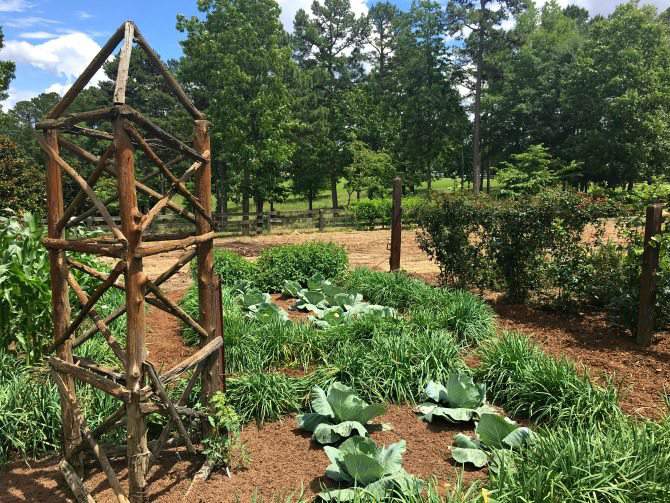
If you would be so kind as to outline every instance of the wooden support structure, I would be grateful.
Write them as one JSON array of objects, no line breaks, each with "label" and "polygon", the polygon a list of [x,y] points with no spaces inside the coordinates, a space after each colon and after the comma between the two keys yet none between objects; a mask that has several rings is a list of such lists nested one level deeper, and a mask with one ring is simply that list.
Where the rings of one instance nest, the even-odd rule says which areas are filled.
[{"label": "wooden support structure", "polygon": [[[213,394],[223,388],[223,330],[220,289],[213,267],[214,226],[211,207],[211,160],[209,125],[131,21],[125,21],[60,101],[37,126],[39,143],[47,158],[48,236],[42,240],[50,256],[54,337],[50,350],[57,353],[47,359],[60,393],[63,428],[63,458],[60,469],[77,502],[93,503],[81,477],[81,456],[86,445],[92,450],[119,503],[138,503],[146,501],[146,476],[150,461],[159,456],[174,426],[188,453],[195,454],[197,449],[189,437],[186,421],[196,419],[205,424],[203,413],[188,407],[188,398],[198,382],[202,381],[201,402],[206,405]],[[143,50],[171,90],[195,120],[192,145],[165,131],[126,103],[133,43]],[[161,375],[150,361],[145,342],[145,306],[148,302],[192,327],[203,339],[200,350]],[[121,42],[121,48],[112,104],[108,107],[64,115],[77,96]],[[196,258],[200,311],[196,321],[161,291],[160,286]],[[77,400],[75,382],[85,383],[119,400],[122,406],[94,431],[89,430]],[[125,450],[128,467],[128,494],[124,491],[99,440],[104,433],[124,423],[127,431]],[[73,354],[78,346],[100,333],[121,363],[115,368],[108,368]],[[175,212],[194,224],[193,231],[148,235],[152,222],[166,209]],[[110,229],[105,236],[80,239],[70,233],[69,229],[97,211]],[[144,258],[160,253],[186,249],[171,267],[153,279],[144,272]],[[168,416],[168,421],[150,454],[145,417],[155,412]],[[125,303],[103,318],[96,306],[111,287],[124,291]],[[98,155],[59,135],[59,133],[82,135],[104,143]],[[166,387],[195,368],[179,401],[173,404]],[[82,254],[116,258],[116,265],[107,273],[75,255]],[[116,179],[116,193],[102,201],[95,189],[101,175]],[[139,148],[158,169],[138,176],[135,164],[135,148]],[[61,155],[60,147],[93,167],[85,177]],[[66,207],[63,192],[63,173],[76,182],[79,190]],[[118,323],[125,314],[126,347],[114,337],[110,323]],[[145,216],[138,207],[138,193],[144,193],[156,202]],[[179,176],[172,173],[172,166],[190,157],[196,161]],[[168,189],[164,194],[149,187],[146,183],[157,176]],[[97,283],[87,291],[74,275],[84,273]],[[194,210],[194,214],[171,201],[175,194],[181,194]],[[68,290],[74,293],[79,305],[72,322]],[[106,121],[112,128],[93,129],[85,123]],[[166,162],[160,156],[175,150],[180,154]],[[195,177],[195,192],[190,192],[185,183]],[[131,122],[153,135],[147,140]],[[118,202],[118,215],[110,213],[111,202]]]},{"label": "wooden support structure", "polygon": [[654,240],[662,233],[663,215],[663,205],[659,203],[647,206],[644,240],[644,249],[642,261],[642,268],[640,282],[638,321],[636,339],[638,344],[642,346],[648,346],[652,344],[655,324],[655,309],[657,290],[657,274],[660,256],[658,244]]},{"label": "wooden support structure", "polygon": [[400,269],[401,245],[402,221],[402,179],[399,177],[395,177],[393,185],[393,199],[392,208],[390,258],[390,269],[392,272]]}]

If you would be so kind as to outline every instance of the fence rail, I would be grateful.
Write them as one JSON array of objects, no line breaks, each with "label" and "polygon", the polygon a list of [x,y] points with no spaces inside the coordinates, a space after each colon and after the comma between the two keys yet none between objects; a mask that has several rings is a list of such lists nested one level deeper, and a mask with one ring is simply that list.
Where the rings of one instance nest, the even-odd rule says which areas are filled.
[{"label": "fence rail", "polygon": [[[381,218],[370,220],[364,222],[358,221],[353,211],[346,209],[329,209],[289,211],[268,211],[260,213],[253,213],[231,212],[223,214],[213,214],[217,234],[221,236],[260,235],[285,230],[303,230],[312,229],[322,231],[334,228],[363,228],[367,229],[382,228],[388,228],[390,223],[390,214],[388,219]],[[192,224],[178,215],[162,215],[155,220],[151,228],[151,234],[159,235],[185,231],[189,229]],[[102,229],[107,225],[102,217],[92,216],[85,219],[80,225],[88,229]],[[120,220],[118,216],[112,216],[113,221],[118,224]]]}]

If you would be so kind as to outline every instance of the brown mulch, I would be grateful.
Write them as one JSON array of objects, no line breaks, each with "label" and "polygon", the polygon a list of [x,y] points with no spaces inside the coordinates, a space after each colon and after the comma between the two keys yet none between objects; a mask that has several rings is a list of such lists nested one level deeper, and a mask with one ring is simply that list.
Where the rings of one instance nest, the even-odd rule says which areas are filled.
[{"label": "brown mulch", "polygon": [[621,391],[620,406],[629,415],[660,419],[667,413],[662,394],[670,391],[670,333],[657,334],[656,343],[649,348],[640,348],[628,331],[612,324],[604,313],[563,313],[542,311],[528,306],[495,302],[493,306],[498,316],[499,329],[518,331],[528,335],[538,342],[545,352],[558,357],[567,357],[579,363],[599,382],[604,383],[611,379]]},{"label": "brown mulch", "polygon": [[[310,435],[297,429],[294,417],[287,417],[283,421],[267,424],[260,428],[252,424],[243,429],[242,438],[249,452],[250,459],[247,467],[236,472],[229,479],[223,472],[215,472],[207,482],[196,483],[187,501],[194,503],[207,502],[249,502],[254,494],[270,498],[276,495],[303,495],[307,498],[314,496],[322,487],[332,485],[323,475],[329,462],[321,446],[311,441]],[[407,471],[425,479],[436,478],[441,488],[454,484],[461,469],[450,462],[448,446],[452,445],[454,435],[460,432],[472,434],[470,429],[445,424],[428,424],[420,420],[408,406],[390,406],[386,414],[378,419],[380,424],[390,424],[391,431],[373,431],[370,436],[380,445],[393,443],[405,438],[407,450],[404,456],[404,466]],[[11,465],[1,478],[0,501],[7,503],[31,501],[60,503],[69,501],[67,488],[60,482],[61,478],[57,468],[57,460],[52,459],[35,464],[30,468],[20,464]],[[161,464],[151,469],[148,479],[148,501],[166,503],[180,503],[203,459],[181,458],[182,452],[170,451],[164,454]],[[98,503],[114,502],[114,498],[103,475],[97,469],[88,474],[86,485]],[[486,471],[466,471],[462,477],[466,484],[486,477]],[[124,488],[127,481],[127,472],[121,463],[114,463]]]}]

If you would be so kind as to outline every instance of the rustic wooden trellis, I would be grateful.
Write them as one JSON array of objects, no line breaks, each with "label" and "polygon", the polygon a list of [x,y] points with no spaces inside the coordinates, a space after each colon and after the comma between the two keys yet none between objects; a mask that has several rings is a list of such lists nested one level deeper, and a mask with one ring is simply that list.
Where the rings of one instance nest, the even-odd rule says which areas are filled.
[{"label": "rustic wooden trellis", "polygon": [[[119,503],[144,501],[146,474],[151,463],[160,455],[175,427],[189,453],[196,452],[182,418],[198,416],[198,412],[186,408],[187,399],[198,379],[202,378],[203,403],[224,386],[223,337],[220,290],[213,268],[213,224],[211,216],[211,156],[208,123],[131,21],[127,21],[118,29],[43,122],[37,124],[39,142],[47,157],[48,237],[43,240],[50,254],[54,340],[50,349],[57,354],[47,359],[60,392],[63,424],[63,473],[78,501],[91,502],[79,475],[82,451],[89,446],[103,470]],[[195,121],[192,146],[169,133],[125,103],[131,53],[134,42],[142,50]],[[160,374],[147,357],[145,341],[145,302],[182,320],[201,336],[201,349],[176,366]],[[121,47],[113,103],[110,107],[68,115],[62,115],[121,42]],[[200,310],[197,322],[160,290],[163,283],[196,258]],[[92,432],[87,426],[76,396],[75,381],[86,383],[120,400],[120,408]],[[128,495],[123,489],[100,442],[101,435],[125,423],[127,429]],[[98,333],[104,337],[125,371],[120,373],[76,356],[73,350]],[[158,214],[169,209],[195,225],[192,234],[155,237],[149,231]],[[109,226],[109,235],[93,238],[67,238],[65,230],[97,212]],[[143,270],[143,258],[175,250],[185,251],[176,262],[159,276],[151,279]],[[126,303],[104,319],[96,310],[96,304],[110,287],[124,290]],[[68,252],[81,252],[110,258],[116,261],[110,273],[101,272],[68,256]],[[144,416],[157,412],[168,416],[167,424],[150,451]],[[165,387],[189,370],[194,370],[185,389],[176,404],[169,398]],[[102,175],[115,178],[117,193],[103,202],[93,189]],[[100,157],[67,139],[67,135],[82,135],[104,143]],[[140,181],[135,178],[136,148],[158,169]],[[114,338],[109,326],[126,313],[127,341],[125,348]],[[69,269],[76,269],[101,281],[91,293],[83,290]],[[84,163],[93,163],[93,171],[85,178],[60,154],[62,149]],[[64,204],[62,173],[67,174],[80,189],[66,208]],[[170,184],[163,194],[151,188],[147,182],[160,175]],[[138,206],[138,191],[153,201],[153,206],[143,215]],[[117,200],[122,224],[116,226],[107,207]],[[69,288],[82,306],[71,321]],[[185,160],[194,162],[179,177],[174,173],[173,166]],[[184,208],[172,200],[178,193],[192,208]],[[175,153],[176,157],[165,163],[158,154]],[[88,317],[94,325],[82,333],[81,325]],[[192,193],[185,184],[193,177],[196,191]],[[79,213],[88,198],[91,207]],[[111,122],[110,132],[99,125]],[[141,131],[151,136],[147,141]]]}]

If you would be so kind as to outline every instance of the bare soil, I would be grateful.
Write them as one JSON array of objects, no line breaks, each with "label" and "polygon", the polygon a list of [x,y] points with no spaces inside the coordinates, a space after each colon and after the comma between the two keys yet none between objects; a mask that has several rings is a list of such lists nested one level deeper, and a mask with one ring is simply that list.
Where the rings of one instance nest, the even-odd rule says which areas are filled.
[{"label": "bare soil", "polygon": [[[500,303],[495,297],[488,297],[498,316],[500,330],[519,330],[531,336],[550,354],[568,357],[577,361],[594,377],[603,381],[612,377],[622,392],[622,406],[629,414],[657,418],[664,414],[662,392],[670,387],[670,334],[660,334],[657,343],[648,350],[640,350],[626,331],[611,326],[602,314],[565,314],[545,312],[526,306]],[[215,473],[210,480],[194,487],[188,498],[188,502],[249,502],[254,494],[266,496],[295,494],[315,495],[326,482],[322,475],[328,462],[322,449],[314,445],[306,434],[296,430],[294,418],[289,418],[260,427],[248,425],[241,434],[251,456],[247,468],[236,473],[230,479],[221,473]],[[380,422],[392,424],[392,431],[374,431],[371,436],[379,443],[392,443],[402,438],[407,441],[405,464],[408,471],[424,478],[437,477],[441,487],[453,484],[459,470],[448,461],[448,447],[459,430],[453,427],[428,425],[419,420],[408,406],[391,406]],[[253,260],[267,247],[279,244],[318,240],[338,243],[348,249],[351,265],[388,270],[390,231],[332,232],[308,234],[289,234],[217,240],[217,247],[231,249]],[[72,502],[57,467],[56,457],[29,464],[19,462],[8,465],[0,474],[0,502]],[[181,450],[165,452],[161,463],[151,470],[148,480],[149,502],[181,502],[202,459],[189,459]],[[153,307],[147,313],[147,343],[150,360],[159,367],[168,368],[186,357],[192,350],[183,345],[179,334],[180,322]],[[435,283],[440,270],[419,248],[413,231],[403,231],[402,269]],[[87,486],[99,503],[114,501],[103,475],[94,468],[87,475]],[[162,286],[173,301],[180,300],[191,281],[189,270],[184,270]],[[147,258],[145,270],[153,279],[174,262],[179,253],[170,253]],[[274,300],[295,319],[304,318],[305,314],[290,310],[291,302],[274,295]],[[465,483],[486,476],[485,472],[465,472]],[[127,474],[122,462],[114,464],[124,485]],[[478,364],[476,356],[467,355],[468,364]]]}]

